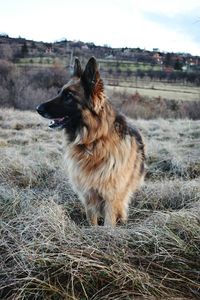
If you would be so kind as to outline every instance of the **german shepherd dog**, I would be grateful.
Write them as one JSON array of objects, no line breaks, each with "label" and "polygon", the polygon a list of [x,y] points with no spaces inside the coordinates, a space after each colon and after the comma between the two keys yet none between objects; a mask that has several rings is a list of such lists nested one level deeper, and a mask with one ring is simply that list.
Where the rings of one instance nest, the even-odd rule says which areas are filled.
[{"label": "german shepherd dog", "polygon": [[122,115],[116,112],[107,98],[104,91],[103,81],[100,76],[96,59],[92,56],[83,71],[79,59],[75,58],[74,70],[70,81],[64,85],[58,95],[53,99],[47,102],[40,104],[37,108],[38,113],[44,117],[52,120],[49,126],[51,128],[60,128],[64,130],[64,154],[69,180],[85,207],[87,218],[91,225],[97,225],[99,216],[104,218],[104,225],[109,226],[114,226],[119,221],[126,222],[129,201],[134,191],[137,189],[144,177],[144,161],[145,157],[144,144],[141,136],[138,130]]}]

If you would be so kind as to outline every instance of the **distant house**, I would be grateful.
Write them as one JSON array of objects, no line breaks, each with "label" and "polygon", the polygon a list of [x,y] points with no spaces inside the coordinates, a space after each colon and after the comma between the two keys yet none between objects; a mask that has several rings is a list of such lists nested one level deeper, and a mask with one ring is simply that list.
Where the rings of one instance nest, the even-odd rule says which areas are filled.
[{"label": "distant house", "polygon": [[54,51],[53,50],[52,47],[46,47],[45,52],[45,53],[50,54]]},{"label": "distant house", "polygon": [[[161,64],[163,63],[163,59],[161,54],[158,52],[157,52],[153,54],[153,57],[156,62],[156,63]],[[156,49],[158,48],[153,48]]]},{"label": "distant house", "polygon": [[174,68],[170,66],[168,67],[163,67],[163,71],[169,74],[173,72],[174,70]]},{"label": "distant house", "polygon": [[89,47],[86,45],[82,45],[81,48],[83,50],[89,50]]}]

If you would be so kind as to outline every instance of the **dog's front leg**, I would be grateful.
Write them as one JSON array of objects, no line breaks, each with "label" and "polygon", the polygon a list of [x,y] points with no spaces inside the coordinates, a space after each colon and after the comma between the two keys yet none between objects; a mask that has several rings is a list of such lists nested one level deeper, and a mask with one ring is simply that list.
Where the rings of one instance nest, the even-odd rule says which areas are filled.
[{"label": "dog's front leg", "polygon": [[113,200],[112,202],[110,201],[106,201],[105,208],[104,227],[105,226],[114,227],[116,224],[117,215],[116,213],[116,209],[114,205]]},{"label": "dog's front leg", "polygon": [[116,222],[125,223],[127,222],[127,210],[126,206],[124,202],[119,200],[120,199],[115,199],[111,201],[107,201],[105,207],[105,212],[104,225],[113,227],[116,226]]},{"label": "dog's front leg", "polygon": [[94,190],[90,190],[85,196],[84,202],[85,206],[85,208],[87,219],[90,225],[98,225],[98,211],[99,199],[98,195]]},{"label": "dog's front leg", "polygon": [[90,225],[97,226],[98,224],[97,212],[96,214],[92,209],[88,208],[86,208],[86,213],[87,219]]}]

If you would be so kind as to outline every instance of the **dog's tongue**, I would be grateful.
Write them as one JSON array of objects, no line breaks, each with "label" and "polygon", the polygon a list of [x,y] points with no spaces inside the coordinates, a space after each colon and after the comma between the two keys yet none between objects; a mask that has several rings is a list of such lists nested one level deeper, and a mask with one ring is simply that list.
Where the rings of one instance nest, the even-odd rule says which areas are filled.
[{"label": "dog's tongue", "polygon": [[65,118],[63,117],[64,118],[59,118],[52,120],[50,124],[49,125],[50,128],[56,128],[61,126],[63,121],[64,121]]}]

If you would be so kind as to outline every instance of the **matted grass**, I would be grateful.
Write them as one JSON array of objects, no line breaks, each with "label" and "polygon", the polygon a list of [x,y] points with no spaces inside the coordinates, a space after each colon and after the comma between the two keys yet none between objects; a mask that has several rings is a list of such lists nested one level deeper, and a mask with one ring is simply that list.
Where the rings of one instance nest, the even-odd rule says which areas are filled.
[{"label": "matted grass", "polygon": [[35,113],[10,110],[0,110],[0,194],[1,231],[0,250],[0,299],[89,299],[93,300],[106,299],[200,299],[200,165],[199,161],[200,121],[172,120],[132,121],[142,130],[147,146],[147,176],[143,187],[136,194],[131,204],[128,224],[114,229],[99,227],[95,228],[88,225],[83,207],[69,186],[62,164],[62,132],[48,130],[48,122],[42,119]]}]

